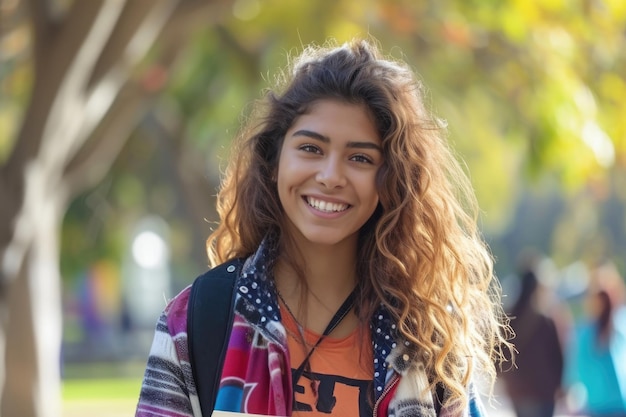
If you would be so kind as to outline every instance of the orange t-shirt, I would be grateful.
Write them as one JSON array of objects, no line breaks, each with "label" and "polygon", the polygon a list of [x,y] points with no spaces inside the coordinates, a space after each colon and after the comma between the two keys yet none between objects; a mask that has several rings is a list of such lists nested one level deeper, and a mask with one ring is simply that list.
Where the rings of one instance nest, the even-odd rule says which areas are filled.
[{"label": "orange t-shirt", "polygon": [[[345,338],[334,338],[327,335],[310,356],[310,373],[306,369],[295,386],[293,416],[305,417],[352,416],[372,416],[371,398],[373,371],[373,352],[369,330],[366,326],[361,332],[358,328]],[[282,321],[288,333],[288,345],[293,374],[303,361],[311,347],[318,341],[320,335],[305,329],[304,335],[307,346],[305,352],[295,319],[283,308]],[[313,386],[317,387],[317,396],[314,391]]]}]

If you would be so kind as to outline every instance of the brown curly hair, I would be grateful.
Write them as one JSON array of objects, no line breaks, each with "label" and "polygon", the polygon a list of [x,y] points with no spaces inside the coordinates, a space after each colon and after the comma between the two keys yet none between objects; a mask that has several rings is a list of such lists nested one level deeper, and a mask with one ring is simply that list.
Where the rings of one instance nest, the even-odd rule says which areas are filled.
[{"label": "brown curly hair", "polygon": [[218,198],[219,225],[206,242],[211,263],[215,265],[228,259],[252,254],[267,234],[276,235],[278,248],[287,237],[282,233],[283,213],[273,176],[277,166],[284,136],[297,117],[307,112],[312,103],[321,99],[338,99],[348,103],[365,105],[372,115],[382,141],[384,161],[377,174],[379,204],[374,214],[360,230],[357,269],[361,290],[358,316],[365,323],[382,302],[398,322],[401,336],[417,345],[433,385],[440,383],[448,388],[450,395],[447,400],[456,403],[466,401],[467,386],[475,368],[484,372],[493,385],[496,376],[494,362],[502,357],[501,346],[508,346],[509,328],[500,303],[499,287],[493,275],[493,259],[477,227],[478,208],[470,182],[447,144],[444,124],[430,113],[424,104],[423,87],[407,64],[382,56],[376,43],[370,40],[356,40],[342,45],[308,46],[278,77],[277,87],[266,93],[236,141]]}]

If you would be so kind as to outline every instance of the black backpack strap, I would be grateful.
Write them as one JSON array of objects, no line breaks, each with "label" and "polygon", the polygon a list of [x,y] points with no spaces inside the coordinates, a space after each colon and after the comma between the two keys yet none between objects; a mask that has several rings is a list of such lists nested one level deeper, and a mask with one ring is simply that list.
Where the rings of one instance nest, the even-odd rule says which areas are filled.
[{"label": "black backpack strap", "polygon": [[439,414],[440,416],[440,414],[442,407],[443,402],[445,398],[445,389],[442,383],[437,383],[436,386],[436,395],[434,399],[434,405],[437,417]]},{"label": "black backpack strap", "polygon": [[214,408],[223,364],[225,357],[234,314],[233,307],[235,293],[234,288],[235,283],[244,259],[234,259],[212,269],[197,278],[192,285],[188,303],[187,322],[187,332],[190,363],[200,403],[203,416],[211,416]]}]

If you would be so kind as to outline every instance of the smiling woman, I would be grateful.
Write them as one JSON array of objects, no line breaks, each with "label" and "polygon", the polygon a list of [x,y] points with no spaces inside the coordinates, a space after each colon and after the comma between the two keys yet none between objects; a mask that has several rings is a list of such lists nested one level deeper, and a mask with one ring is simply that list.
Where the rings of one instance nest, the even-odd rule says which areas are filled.
[{"label": "smiling woman", "polygon": [[[359,40],[341,46],[307,47],[264,99],[237,139],[218,198],[219,226],[207,241],[209,257],[215,268],[203,276],[217,276],[222,269],[235,275],[233,308],[224,359],[214,357],[218,370],[207,378],[220,382],[212,393],[215,402],[199,402],[196,376],[203,373],[189,356],[186,320],[191,289],[185,289],[169,303],[158,324],[136,416],[209,416],[214,409],[264,415],[295,416],[419,416],[476,417],[485,415],[474,378],[484,376],[495,379],[494,358],[500,358],[508,330],[494,283],[492,259],[476,225],[477,207],[470,183],[449,149],[441,123],[424,108],[421,85],[406,63],[384,59],[373,42]],[[206,323],[206,332],[211,332],[217,323]]]}]

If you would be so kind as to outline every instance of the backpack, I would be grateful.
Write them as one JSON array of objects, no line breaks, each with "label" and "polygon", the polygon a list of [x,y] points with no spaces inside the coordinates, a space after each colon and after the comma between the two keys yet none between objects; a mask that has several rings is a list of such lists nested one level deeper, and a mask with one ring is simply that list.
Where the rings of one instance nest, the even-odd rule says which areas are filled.
[{"label": "backpack", "polygon": [[245,260],[237,258],[224,263],[211,269],[195,279],[192,285],[188,302],[187,327],[189,358],[203,416],[210,417],[214,408],[222,370],[228,345],[234,314],[234,300],[235,296],[234,285]]}]

